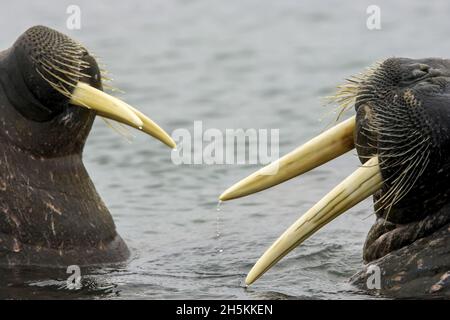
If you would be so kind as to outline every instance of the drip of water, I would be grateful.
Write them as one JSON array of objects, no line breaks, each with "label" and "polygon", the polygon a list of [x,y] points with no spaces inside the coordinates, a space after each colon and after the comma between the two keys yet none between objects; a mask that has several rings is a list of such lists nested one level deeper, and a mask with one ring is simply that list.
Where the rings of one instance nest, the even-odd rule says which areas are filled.
[{"label": "drip of water", "polygon": [[[219,239],[221,235],[221,208],[222,202],[220,199],[219,201],[216,208],[217,215],[216,213],[216,239]],[[219,248],[218,252],[220,253],[224,252],[222,248]]]},{"label": "drip of water", "polygon": [[176,140],[175,144],[176,143],[175,149],[174,147],[171,151],[173,154],[174,152],[177,153],[181,152],[183,148],[182,142],[184,141],[178,142]]},{"label": "drip of water", "polygon": [[220,199],[219,201],[216,208],[217,213],[216,218],[216,238],[219,238],[221,234],[220,229],[221,218],[220,214],[222,201]]}]

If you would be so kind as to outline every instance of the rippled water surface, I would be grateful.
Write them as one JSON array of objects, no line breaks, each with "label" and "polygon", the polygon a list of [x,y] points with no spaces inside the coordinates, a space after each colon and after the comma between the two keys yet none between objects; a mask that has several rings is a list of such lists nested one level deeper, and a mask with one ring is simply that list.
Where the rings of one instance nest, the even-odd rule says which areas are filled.
[{"label": "rippled water surface", "polygon": [[[114,85],[124,91],[123,98],[149,115],[170,132],[178,127],[193,130],[193,120],[202,120],[204,128],[280,128],[280,153],[284,154],[324,129],[333,121],[332,107],[324,106],[321,98],[330,94],[343,79],[382,58],[392,56],[422,57],[450,55],[448,2],[406,1],[376,1],[381,8],[382,30],[369,31],[366,27],[368,1],[281,1],[261,0],[217,1],[209,0],[187,1],[16,1],[2,1],[0,14],[1,48],[7,48],[27,28],[36,24],[51,26],[76,38],[97,54],[115,76]],[[99,192],[111,211],[119,232],[132,250],[131,260],[120,265],[82,270],[84,287],[78,291],[65,290],[66,273],[42,269],[4,270],[0,271],[0,298],[149,298],[166,299],[181,298],[204,299],[236,298],[265,299],[309,298],[355,299],[368,298],[349,285],[346,280],[361,267],[362,244],[373,219],[370,200],[364,202],[330,224],[290,254],[252,287],[245,288],[243,281],[252,264],[280,233],[329,190],[359,165],[355,155],[350,153],[294,180],[259,194],[224,204],[217,212],[217,197],[222,191],[257,168],[249,165],[175,165],[171,162],[170,151],[155,140],[136,131],[131,142],[117,134],[98,118],[94,126],[84,153],[85,164]],[[82,9],[82,30],[68,31],[65,26],[67,5],[77,3]]]}]

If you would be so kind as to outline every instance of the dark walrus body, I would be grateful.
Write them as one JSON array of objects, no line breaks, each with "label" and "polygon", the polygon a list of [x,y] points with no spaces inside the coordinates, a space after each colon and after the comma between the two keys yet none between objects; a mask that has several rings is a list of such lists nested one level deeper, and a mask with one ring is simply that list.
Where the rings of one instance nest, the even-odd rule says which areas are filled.
[{"label": "dark walrus body", "polygon": [[[116,231],[111,215],[96,191],[82,162],[82,151],[96,114],[88,109],[68,105],[47,121],[36,121],[18,111],[17,105],[26,100],[33,100],[33,96],[27,91],[27,86],[18,74],[22,57],[18,54],[11,54],[11,49],[0,54],[1,81],[0,86],[0,265],[57,265],[66,266],[72,264],[82,265],[125,260],[129,254],[127,247]],[[101,88],[101,82],[88,79],[94,87]]]}]

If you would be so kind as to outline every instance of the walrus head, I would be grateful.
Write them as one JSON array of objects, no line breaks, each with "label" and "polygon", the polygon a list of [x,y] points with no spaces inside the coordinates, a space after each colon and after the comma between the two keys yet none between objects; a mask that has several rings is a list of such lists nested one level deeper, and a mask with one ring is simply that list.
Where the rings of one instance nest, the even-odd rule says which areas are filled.
[{"label": "walrus head", "polygon": [[10,125],[17,127],[16,136],[9,130],[10,142],[16,144],[21,148],[49,156],[49,152],[58,155],[80,151],[86,139],[95,116],[97,115],[114,120],[141,130],[153,136],[172,148],[176,145],[171,138],[150,119],[129,105],[103,92],[102,75],[96,61],[83,46],[62,33],[43,26],[37,26],[29,29],[21,35],[11,48],[3,52],[0,57],[1,81],[3,90],[10,104],[22,117],[15,117],[15,123],[3,123],[3,132]]},{"label": "walrus head", "polygon": [[[268,188],[306,172],[356,147],[362,166],[329,193],[298,220],[265,252],[247,276],[246,283],[251,284],[284,256],[323,226],[367,197],[373,195],[377,221],[367,237],[363,255],[366,262],[374,261],[410,245],[418,240],[433,236],[450,223],[450,215],[448,211],[450,183],[450,60],[430,58],[422,59],[390,58],[376,64],[361,74],[349,79],[332,99],[346,109],[354,105],[357,114],[325,132],[273,163],[232,186],[220,196],[220,200],[228,200],[251,194]],[[403,251],[407,258],[419,260],[421,250],[430,240],[413,252]],[[447,249],[442,267],[448,271],[450,253]],[[439,239],[448,241],[448,229],[446,234]],[[390,268],[401,269],[398,264]]]},{"label": "walrus head", "polygon": [[48,264],[52,265],[87,264],[124,260],[128,255],[128,250],[116,230],[111,215],[97,193],[82,162],[82,151],[96,115],[142,130],[172,148],[176,146],[172,138],[149,118],[128,104],[103,92],[102,75],[95,59],[84,47],[67,36],[44,26],[37,26],[29,29],[21,35],[11,48],[0,53],[0,264]]}]

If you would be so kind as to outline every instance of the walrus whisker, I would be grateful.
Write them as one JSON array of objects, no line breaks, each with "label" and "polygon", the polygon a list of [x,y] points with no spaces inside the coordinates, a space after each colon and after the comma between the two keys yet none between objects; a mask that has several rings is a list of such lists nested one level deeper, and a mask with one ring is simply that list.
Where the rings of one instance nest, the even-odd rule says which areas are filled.
[{"label": "walrus whisker", "polygon": [[69,63],[72,63],[81,67],[89,67],[89,63],[82,60],[81,61],[81,56],[76,59],[74,59],[72,55],[67,55],[63,53],[62,52],[59,56],[58,54],[58,59],[61,59]]},{"label": "walrus whisker", "polygon": [[[415,161],[409,163],[405,170],[401,168],[391,176],[398,175],[397,178],[394,179],[390,188],[376,203],[381,205],[380,209],[388,208],[392,208],[392,207],[408,194],[408,193],[414,186],[416,182],[421,175],[425,169],[428,163],[428,156],[429,154],[427,145],[425,150],[417,150],[416,153],[421,155],[420,157],[414,156],[410,156],[410,160],[411,159]],[[416,170],[419,166],[423,168],[416,174]],[[418,165],[425,159],[424,164],[421,166]],[[410,180],[414,179],[411,184]],[[389,209],[388,213],[389,215],[390,209]],[[411,169],[413,171],[410,173]],[[391,179],[386,179],[387,181]]]},{"label": "walrus whisker", "polygon": [[101,117],[101,118],[110,129],[114,131],[118,134],[123,137],[129,142],[131,143],[132,141],[135,137],[127,127],[126,128],[123,124],[113,121],[115,122],[109,121],[111,120],[104,117]]},{"label": "walrus whisker", "polygon": [[[384,153],[384,151],[396,150],[395,149],[397,148],[391,147],[379,147],[379,150],[382,151],[383,157],[396,157],[404,155],[410,151],[408,151],[400,153],[395,153],[389,152]],[[419,136],[415,138],[402,145],[402,147],[416,146],[415,144],[420,140],[419,144],[427,143],[430,139],[429,138],[421,139],[422,137]],[[395,141],[384,140],[384,142],[390,142],[395,143]]]},{"label": "walrus whisker", "polygon": [[122,90],[116,87],[108,85],[109,84],[104,84],[103,86],[105,90],[107,90],[113,93],[118,93],[123,94],[126,93]]},{"label": "walrus whisker", "polygon": [[394,205],[401,201],[409,192],[415,185],[415,184],[425,170],[428,165],[430,159],[426,158],[422,166],[421,165],[422,169],[415,175],[415,178],[413,182],[408,185],[407,189],[403,191],[402,195],[395,201],[393,201],[393,205]]},{"label": "walrus whisker", "polygon": [[[86,69],[89,66],[84,66],[79,64],[77,65],[73,65],[66,63],[62,61],[58,57],[58,59],[52,56],[50,58],[53,62],[58,64],[69,69],[79,71]],[[89,76],[90,78],[90,75],[86,75]]]},{"label": "walrus whisker", "polygon": [[59,83],[57,84],[45,77],[45,76],[37,67],[35,70],[50,86],[68,98],[70,98],[71,95],[69,91],[63,85]]},{"label": "walrus whisker", "polygon": [[56,66],[52,63],[48,61],[44,58],[42,58],[42,60],[40,62],[41,64],[49,69],[53,69],[57,71],[70,77],[76,81],[76,79],[83,77],[89,78],[90,76],[74,70],[74,69],[65,70],[60,68]]},{"label": "walrus whisker", "polygon": [[75,83],[72,83],[68,81],[57,75],[48,69],[46,66],[42,65],[42,69],[44,69],[48,74],[52,76],[56,79],[60,81],[60,82],[70,86],[74,88],[76,87]]}]

